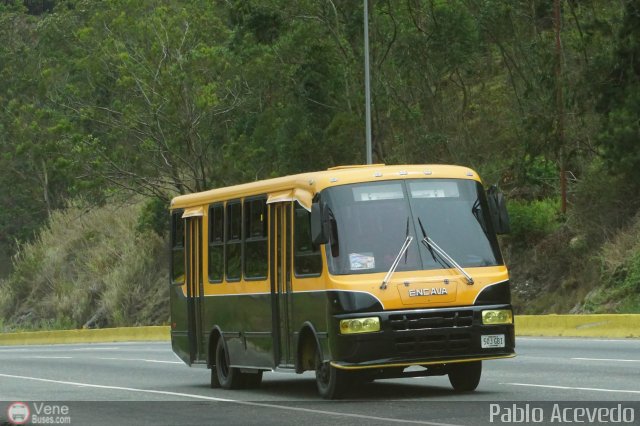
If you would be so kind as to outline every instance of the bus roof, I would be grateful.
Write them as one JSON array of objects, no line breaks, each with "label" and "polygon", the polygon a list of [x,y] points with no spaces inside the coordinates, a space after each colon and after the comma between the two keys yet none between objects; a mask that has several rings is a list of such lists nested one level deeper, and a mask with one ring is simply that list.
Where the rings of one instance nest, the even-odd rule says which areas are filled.
[{"label": "bus roof", "polygon": [[369,165],[338,166],[322,171],[305,173],[257,181],[248,183],[225,187],[175,197],[171,202],[171,209],[182,209],[206,205],[214,202],[263,194],[268,194],[274,198],[288,199],[296,199],[305,207],[310,209],[311,200],[315,194],[328,187],[354,183],[388,180],[424,178],[446,178],[469,179],[481,182],[477,173],[471,169],[466,167],[450,165],[394,165],[375,164]]}]

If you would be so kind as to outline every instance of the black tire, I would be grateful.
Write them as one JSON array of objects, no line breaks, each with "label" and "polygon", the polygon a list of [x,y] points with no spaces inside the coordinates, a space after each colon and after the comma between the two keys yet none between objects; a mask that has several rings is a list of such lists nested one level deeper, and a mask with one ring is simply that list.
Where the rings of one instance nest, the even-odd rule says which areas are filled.
[{"label": "black tire", "polygon": [[262,380],[264,372],[260,371],[256,373],[242,373],[244,382],[243,384],[243,388],[250,389],[254,389],[260,387]]},{"label": "black tire", "polygon": [[482,361],[474,361],[470,362],[458,363],[449,365],[448,377],[453,389],[457,392],[470,392],[476,389],[480,381],[482,370]]},{"label": "black tire", "polygon": [[[217,379],[221,387],[225,389],[237,389],[243,386],[243,374],[238,369],[231,367],[228,354],[223,338],[219,338],[216,348],[216,358],[215,356],[216,363],[215,367],[217,375]],[[212,379],[212,385],[213,383],[213,377]]]},{"label": "black tire", "polygon": [[318,391],[321,397],[325,399],[336,399],[342,397],[347,389],[346,372],[331,366],[329,362],[324,362],[321,357],[321,356],[318,350],[316,353],[316,383]]},{"label": "black tire", "polygon": [[210,387],[215,389],[216,388],[220,388],[221,386],[218,376],[217,372],[217,368],[214,364],[212,367],[211,365],[211,376]]}]

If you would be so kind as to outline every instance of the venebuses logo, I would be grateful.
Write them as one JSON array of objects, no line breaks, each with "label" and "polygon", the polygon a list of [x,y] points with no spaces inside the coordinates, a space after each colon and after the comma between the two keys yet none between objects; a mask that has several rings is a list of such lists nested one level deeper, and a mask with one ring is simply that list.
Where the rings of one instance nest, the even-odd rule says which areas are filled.
[{"label": "venebuses logo", "polygon": [[8,406],[7,412],[8,420],[13,424],[17,425],[21,425],[26,424],[29,419],[30,415],[30,411],[29,407],[26,403],[20,402],[15,402]]}]

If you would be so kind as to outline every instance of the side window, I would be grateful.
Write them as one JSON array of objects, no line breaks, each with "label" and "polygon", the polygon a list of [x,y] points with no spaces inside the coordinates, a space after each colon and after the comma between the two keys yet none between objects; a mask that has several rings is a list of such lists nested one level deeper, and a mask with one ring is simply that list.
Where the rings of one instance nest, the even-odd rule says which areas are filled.
[{"label": "side window", "polygon": [[225,263],[226,277],[228,281],[238,281],[241,277],[242,222],[242,205],[239,200],[233,201],[227,203],[226,212],[226,237],[225,241],[226,253]]},{"label": "side window", "polygon": [[268,269],[267,219],[267,215],[266,198],[245,200],[244,205],[245,240],[244,275],[246,279],[261,279],[266,278]]},{"label": "side window", "polygon": [[210,282],[222,282],[224,271],[224,208],[222,204],[216,204],[209,208],[209,251],[208,274]]},{"label": "side window", "polygon": [[294,270],[296,276],[316,276],[322,273],[322,261],[320,249],[312,244],[310,221],[310,213],[302,207],[296,204],[295,208],[294,229]]},{"label": "side window", "polygon": [[174,283],[184,282],[184,250],[184,219],[182,219],[182,211],[172,213],[171,220],[171,276]]}]

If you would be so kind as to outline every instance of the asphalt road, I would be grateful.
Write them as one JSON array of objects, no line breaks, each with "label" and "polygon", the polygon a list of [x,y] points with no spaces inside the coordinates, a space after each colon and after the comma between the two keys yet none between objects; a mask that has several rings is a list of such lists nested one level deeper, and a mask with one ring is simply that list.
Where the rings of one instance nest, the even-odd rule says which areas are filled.
[{"label": "asphalt road", "polygon": [[[6,418],[8,404],[18,401],[28,403],[32,415],[36,414],[43,421],[72,422],[69,424],[168,424],[276,424],[280,425],[351,424],[433,424],[470,425],[514,423],[520,415],[529,415],[529,424],[559,424],[552,417],[568,407],[562,420],[579,421],[581,415],[614,415],[617,410],[633,416],[633,424],[640,424],[640,340],[569,339],[553,338],[518,338],[516,358],[484,362],[481,384],[474,393],[458,394],[453,392],[446,377],[434,377],[382,380],[354,389],[343,401],[323,401],[317,396],[313,373],[299,375],[276,372],[265,374],[260,389],[230,391],[208,388],[209,370],[187,367],[174,356],[168,343],[128,343],[0,347],[0,402],[0,425]],[[53,414],[49,420],[43,419],[47,409]],[[599,423],[616,424],[611,421],[601,417]],[[584,409],[575,416],[575,406]],[[48,408],[37,401],[47,401]]]}]

